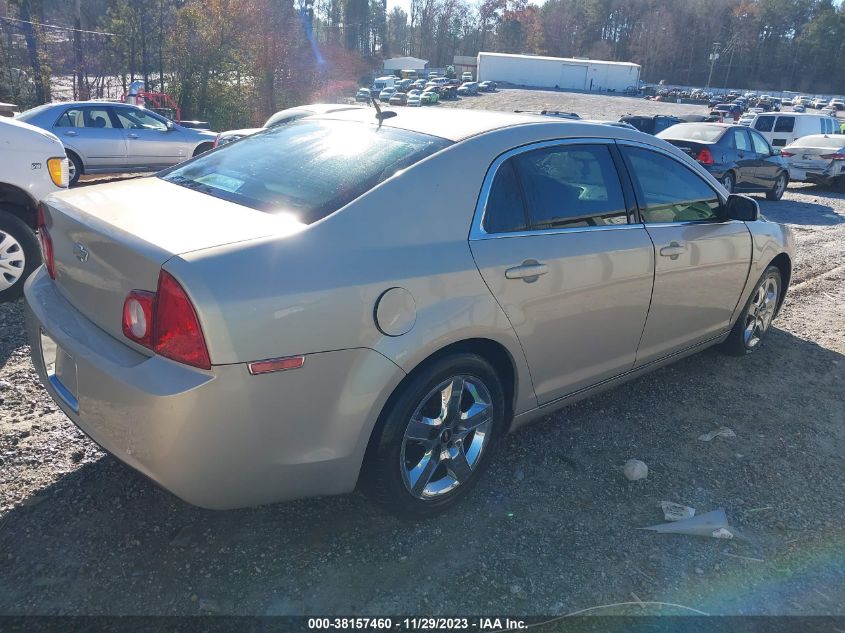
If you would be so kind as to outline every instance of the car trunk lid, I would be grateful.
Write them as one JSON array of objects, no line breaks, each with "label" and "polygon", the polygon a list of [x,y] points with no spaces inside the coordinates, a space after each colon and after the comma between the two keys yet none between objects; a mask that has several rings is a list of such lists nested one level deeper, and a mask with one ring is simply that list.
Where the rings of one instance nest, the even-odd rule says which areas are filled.
[{"label": "car trunk lid", "polygon": [[127,294],[134,289],[155,291],[162,264],[175,255],[271,235],[285,235],[301,230],[303,225],[194,191],[153,177],[70,190],[46,199],[47,225],[53,242],[57,285],[61,293],[85,316],[112,335],[122,337],[122,307]]}]

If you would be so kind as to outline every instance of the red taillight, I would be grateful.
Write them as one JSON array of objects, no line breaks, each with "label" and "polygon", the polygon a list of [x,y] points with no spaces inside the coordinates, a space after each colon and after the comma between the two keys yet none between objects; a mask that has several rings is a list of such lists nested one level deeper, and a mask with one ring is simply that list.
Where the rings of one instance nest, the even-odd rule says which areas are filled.
[{"label": "red taillight", "polygon": [[147,291],[133,290],[126,298],[123,306],[122,327],[123,332],[126,337],[148,348],[152,348],[152,335],[153,317],[156,295]]},{"label": "red taillight", "polygon": [[123,308],[123,333],[130,339],[172,360],[203,369],[210,369],[211,363],[204,337],[196,312],[189,298],[179,283],[166,271],[161,270],[156,293],[134,290],[126,298]]},{"label": "red taillight", "polygon": [[841,153],[837,152],[837,153],[828,154],[819,156],[821,159],[830,160],[845,160],[845,153]]},{"label": "red taillight", "polygon": [[708,148],[701,148],[696,157],[697,161],[704,165],[714,165],[714,160],[712,154]]},{"label": "red taillight", "polygon": [[783,157],[791,157],[796,155],[794,153],[782,150],[781,149],[780,155]]},{"label": "red taillight", "polygon": [[53,279],[55,279],[55,266],[53,242],[46,225],[46,214],[43,205],[40,203],[37,207],[37,215],[36,219],[38,236],[42,252],[42,257],[49,275]]}]

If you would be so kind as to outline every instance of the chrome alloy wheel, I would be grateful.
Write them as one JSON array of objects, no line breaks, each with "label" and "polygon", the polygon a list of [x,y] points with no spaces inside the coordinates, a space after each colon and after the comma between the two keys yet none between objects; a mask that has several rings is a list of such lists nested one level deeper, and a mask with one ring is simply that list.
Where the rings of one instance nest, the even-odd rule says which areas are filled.
[{"label": "chrome alloy wheel", "polygon": [[480,379],[470,375],[459,375],[442,382],[427,394],[416,409],[405,430],[400,456],[400,466],[404,485],[414,497],[425,500],[441,497],[467,481],[480,463],[484,451],[488,448],[493,428],[493,406],[489,391]]},{"label": "chrome alloy wheel", "polygon": [[72,182],[76,175],[76,166],[73,160],[68,159],[68,182]]},{"label": "chrome alloy wheel", "polygon": [[779,282],[775,276],[766,276],[754,292],[745,319],[743,334],[743,339],[747,349],[752,349],[756,347],[769,327],[775,314],[779,293]]},{"label": "chrome alloy wheel", "polygon": [[7,290],[16,284],[20,279],[24,273],[26,262],[25,254],[22,246],[12,234],[0,230],[0,291]]}]

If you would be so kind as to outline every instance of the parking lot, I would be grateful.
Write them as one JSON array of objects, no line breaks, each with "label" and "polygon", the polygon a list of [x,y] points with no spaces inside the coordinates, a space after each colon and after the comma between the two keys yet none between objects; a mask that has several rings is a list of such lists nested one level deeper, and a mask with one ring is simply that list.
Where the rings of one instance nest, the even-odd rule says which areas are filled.
[{"label": "parking lot", "polygon": [[[815,186],[793,185],[779,203],[756,196],[766,217],[793,225],[799,249],[790,294],[769,338],[755,354],[739,359],[709,350],[566,409],[505,439],[480,486],[454,512],[415,524],[387,515],[358,494],[218,513],[189,506],[99,450],[59,412],[36,379],[23,330],[23,303],[0,304],[0,614],[466,614],[470,613],[563,614],[599,605],[615,605],[600,612],[684,614],[684,606],[711,614],[845,614],[845,543],[842,446],[845,439],[845,264],[845,196]],[[437,107],[576,111],[584,118],[615,119],[626,113],[702,113],[705,108],[627,98],[527,90],[502,90]],[[663,522],[660,500],[676,501],[705,512],[722,507],[741,538],[727,540],[646,532],[635,529]],[[620,466],[633,457],[650,466],[647,480],[626,482]],[[723,425],[737,435],[702,443],[697,437]]]}]

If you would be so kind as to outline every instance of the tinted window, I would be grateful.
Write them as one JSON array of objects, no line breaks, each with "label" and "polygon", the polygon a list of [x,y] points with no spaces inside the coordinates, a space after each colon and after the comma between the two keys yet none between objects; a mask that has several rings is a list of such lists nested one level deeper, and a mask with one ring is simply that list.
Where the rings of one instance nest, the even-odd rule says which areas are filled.
[{"label": "tinted window", "polygon": [[706,221],[716,219],[720,201],[714,190],[699,176],[679,162],[662,154],[639,148],[625,147],[624,151],[629,161],[634,181],[637,186],[644,220],[648,223]]},{"label": "tinted window", "polygon": [[768,132],[772,131],[775,119],[775,117],[769,116],[758,116],[753,128],[762,132]]},{"label": "tinted window", "polygon": [[627,217],[624,200],[617,172],[608,148],[602,145],[552,147],[536,150],[514,157],[515,168],[523,186],[530,224],[533,229],[627,224]]},{"label": "tinted window", "polygon": [[777,120],[774,126],[774,132],[786,132],[788,133],[793,131],[795,122],[795,117],[782,116],[777,118]]},{"label": "tinted window", "polygon": [[744,129],[735,128],[731,130],[729,135],[732,146],[741,151],[751,151],[751,145]]},{"label": "tinted window", "polygon": [[512,232],[526,229],[526,215],[520,185],[515,174],[512,160],[508,160],[501,165],[495,176],[485,208],[483,225],[486,232],[491,233]]},{"label": "tinted window", "polygon": [[296,122],[259,133],[166,171],[159,175],[165,180],[252,208],[272,213],[289,213],[302,223],[310,224],[332,213],[395,174],[450,144],[444,139],[418,133],[355,122],[302,119]]},{"label": "tinted window", "polygon": [[760,135],[754,132],[750,132],[755,152],[762,155],[770,155],[771,151],[769,146],[765,139]]}]

